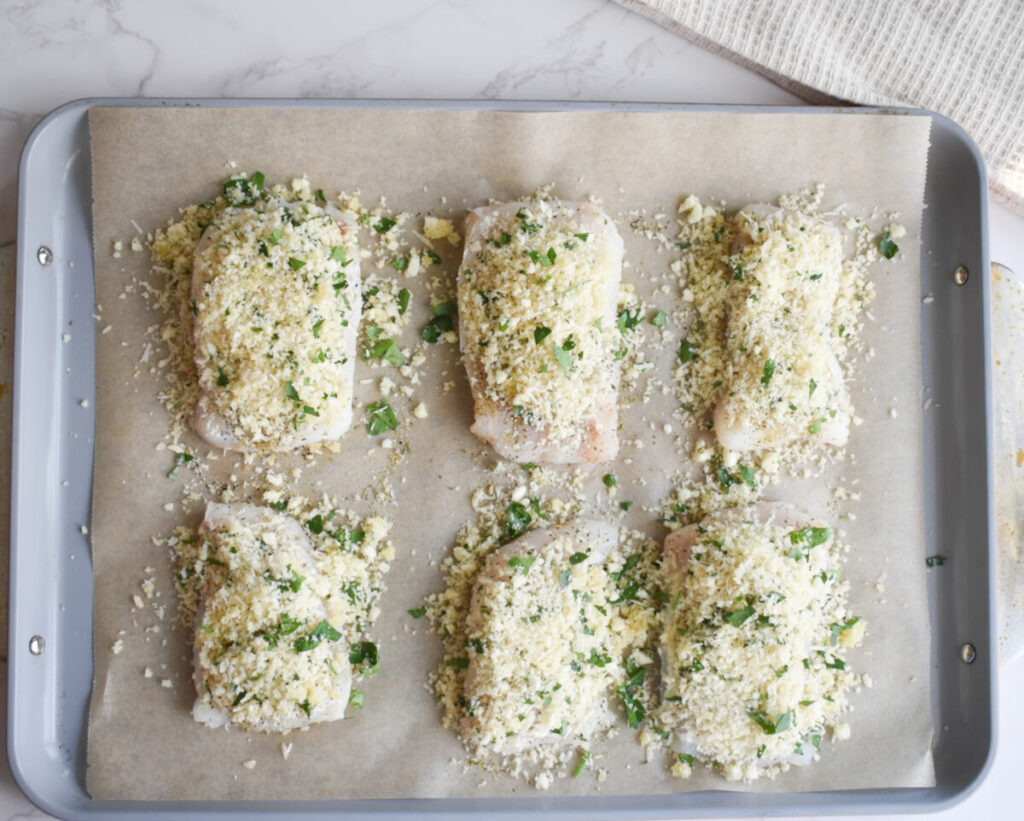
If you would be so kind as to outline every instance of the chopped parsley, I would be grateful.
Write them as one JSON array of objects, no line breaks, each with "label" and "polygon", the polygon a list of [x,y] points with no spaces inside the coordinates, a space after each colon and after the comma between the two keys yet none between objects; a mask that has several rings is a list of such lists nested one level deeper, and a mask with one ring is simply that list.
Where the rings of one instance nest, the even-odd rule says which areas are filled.
[{"label": "chopped parsley", "polygon": [[309,651],[317,647],[325,638],[329,641],[336,641],[342,638],[342,634],[330,625],[327,620],[322,620],[308,636],[301,637],[297,639],[294,645],[295,651],[298,653]]},{"label": "chopped parsley", "polygon": [[419,607],[407,610],[407,612],[412,618],[417,619],[422,618],[427,612],[424,606]]},{"label": "chopped parsley", "polygon": [[403,256],[392,259],[389,264],[398,271],[405,271],[408,267],[409,261],[407,257]]},{"label": "chopped parsley", "polygon": [[890,232],[886,231],[882,235],[879,241],[879,250],[886,259],[891,259],[899,252],[899,246],[892,240]]},{"label": "chopped parsley", "polygon": [[429,343],[436,343],[445,333],[454,330],[454,320],[456,312],[455,304],[449,300],[433,306],[432,311],[433,316],[424,327],[421,334],[423,339]]},{"label": "chopped parsley", "polygon": [[550,328],[543,326],[537,326],[534,330],[534,340],[537,345],[541,344],[552,332]]},{"label": "chopped parsley", "polygon": [[250,178],[236,178],[225,181],[222,188],[224,195],[232,205],[252,206],[265,195],[265,175],[257,170]]},{"label": "chopped parsley", "polygon": [[764,732],[769,735],[774,735],[782,732],[792,727],[795,721],[795,714],[793,710],[789,710],[779,716],[774,722],[763,709],[748,711],[748,716],[761,727]]},{"label": "chopped parsley", "polygon": [[404,315],[408,309],[410,303],[411,295],[410,291],[403,287],[398,293],[397,297],[398,305],[398,312],[400,315]]},{"label": "chopped parsley", "polygon": [[926,557],[926,566],[930,568],[933,567],[946,565],[947,557],[938,554],[932,556]]},{"label": "chopped parsley", "polygon": [[554,263],[557,257],[554,248],[549,248],[547,252],[543,254],[534,250],[529,250],[526,252],[531,261],[543,267],[551,267]]},{"label": "chopped parsley", "polygon": [[218,364],[218,370],[217,385],[221,387],[226,387],[229,383],[229,379],[222,367]]},{"label": "chopped parsley", "polygon": [[176,478],[180,471],[181,466],[190,462],[194,459],[192,454],[185,452],[175,453],[173,468],[167,473],[167,478],[172,479]]},{"label": "chopped parsley", "polygon": [[288,261],[289,266],[293,271],[297,271],[305,267],[306,263],[305,261],[294,257],[290,257]]},{"label": "chopped parsley", "polygon": [[382,217],[379,221],[372,226],[374,231],[381,234],[385,233],[392,229],[397,224],[394,219],[387,217]]},{"label": "chopped parsley", "polygon": [[617,319],[618,330],[623,334],[636,328],[640,321],[641,309],[639,308],[632,312],[627,307],[618,312]]},{"label": "chopped parsley", "polygon": [[626,662],[626,681],[616,689],[626,708],[629,727],[635,730],[646,717],[646,708],[642,699],[646,670],[644,666],[636,664],[630,657]]},{"label": "chopped parsley", "polygon": [[368,417],[366,427],[369,434],[375,436],[398,428],[398,420],[388,401],[380,400],[367,406]]},{"label": "chopped parsley", "polygon": [[523,534],[532,522],[532,517],[528,509],[522,504],[518,502],[513,502],[509,504],[507,511],[507,519],[505,529],[505,541],[508,542],[513,540]]},{"label": "chopped parsley", "polygon": [[366,666],[371,673],[376,672],[379,662],[379,653],[377,645],[370,641],[364,641],[353,644],[349,654],[349,662],[354,665],[359,665]]},{"label": "chopped parsley", "polygon": [[603,482],[606,487],[615,487],[617,484],[617,478],[614,474],[610,473],[606,473],[602,479]]},{"label": "chopped parsley", "polygon": [[526,573],[529,571],[536,559],[536,556],[529,556],[525,557],[521,556],[513,556],[508,561],[509,566],[518,572]]},{"label": "chopped parsley", "polygon": [[540,230],[541,226],[540,224],[529,222],[529,216],[524,209],[519,209],[516,215],[521,222],[521,230],[526,233],[534,233]]},{"label": "chopped parsley", "polygon": [[752,616],[754,615],[755,611],[754,607],[749,604],[740,609],[726,613],[724,618],[733,626],[738,628]]},{"label": "chopped parsley", "polygon": [[369,352],[367,358],[370,359],[374,358],[383,360],[388,362],[396,367],[400,367],[406,364],[406,360],[396,340],[391,338],[385,338],[376,342]]},{"label": "chopped parsley", "polygon": [[697,346],[684,337],[681,343],[679,351],[679,358],[682,363],[687,363],[693,361],[696,357]]},{"label": "chopped parsley", "polygon": [[666,312],[659,310],[649,320],[650,324],[656,327],[666,327],[668,317]]},{"label": "chopped parsley", "polygon": [[563,346],[555,344],[553,347],[554,356],[557,362],[566,376],[570,374],[574,365],[571,354],[569,352],[576,345],[572,343],[570,348],[571,339],[567,339]]},{"label": "chopped parsley", "polygon": [[763,368],[761,379],[761,383],[763,387],[767,387],[775,371],[776,365],[774,361],[769,359],[765,361]]},{"label": "chopped parsley", "polygon": [[756,489],[755,480],[755,472],[754,468],[745,465],[740,462],[737,466],[738,471],[743,481],[752,489]]}]

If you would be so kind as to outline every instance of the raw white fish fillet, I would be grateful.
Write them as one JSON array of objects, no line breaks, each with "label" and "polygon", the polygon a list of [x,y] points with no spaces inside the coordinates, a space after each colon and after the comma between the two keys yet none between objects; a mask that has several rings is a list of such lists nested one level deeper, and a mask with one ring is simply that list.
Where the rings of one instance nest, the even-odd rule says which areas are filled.
[{"label": "raw white fish fillet", "polygon": [[[807,514],[789,503],[764,501],[745,508],[724,510],[710,515],[700,522],[686,526],[670,533],[665,539],[664,548],[663,570],[670,589],[680,584],[689,563],[694,546],[699,543],[711,522],[726,522],[732,519],[751,519],[790,531],[794,531],[820,524]],[[672,747],[677,753],[703,758],[704,753],[693,734],[685,727],[675,728]],[[812,763],[817,757],[817,750],[809,743],[805,743],[784,759],[785,763],[798,766],[805,766]],[[665,687],[675,673],[671,668],[673,655],[664,647],[661,652],[663,698]],[[763,770],[781,761],[765,759],[758,760],[757,766]],[[671,628],[672,618],[669,614],[668,623]]]},{"label": "raw white fish fillet", "polygon": [[[198,535],[213,547],[197,612],[193,657],[197,698],[192,710],[195,720],[213,728],[233,724],[266,732],[284,732],[320,722],[343,719],[350,695],[352,676],[346,641],[318,638],[309,628],[333,621],[329,603],[330,587],[318,568],[311,543],[299,523],[287,515],[263,507],[209,503]],[[232,672],[251,672],[243,680],[257,683],[233,686]],[[317,645],[301,652],[296,649],[300,640]],[[260,605],[269,600],[275,605],[265,613]],[[300,688],[291,679],[296,673],[304,679]]]},{"label": "raw white fish fillet", "polygon": [[[516,754],[543,745],[574,745],[611,725],[615,719],[609,703],[610,684],[622,670],[619,660],[606,655],[607,619],[593,602],[579,594],[589,584],[606,579],[602,564],[619,540],[616,526],[597,520],[581,519],[561,526],[531,531],[489,555],[478,575],[467,620],[468,631],[483,652],[470,651],[464,686],[465,698],[477,706],[468,722],[467,733],[494,754]],[[603,663],[601,667],[578,662],[579,673],[570,668],[580,656],[587,658],[597,652]],[[546,705],[538,692],[560,694]],[[580,629],[584,619],[593,627],[593,636]],[[499,728],[515,725],[512,736]]]},{"label": "raw white fish fillet", "polygon": [[[850,404],[842,369],[830,340],[830,326],[840,286],[843,238],[836,227],[820,220],[807,220],[812,231],[829,243],[828,257],[814,274],[813,288],[801,292],[808,271],[792,270],[783,278],[766,278],[744,301],[730,304],[727,333],[732,360],[713,413],[714,431],[720,444],[731,451],[744,452],[778,447],[813,436],[816,441],[840,448],[848,441],[850,425]],[[732,259],[743,259],[745,250],[757,251],[756,264],[763,263],[762,250],[769,255],[786,253],[779,245],[760,245],[773,242],[770,234],[795,215],[770,204],[759,203],[743,207],[732,220],[739,229],[731,246]],[[764,387],[757,380],[767,359],[778,360],[775,380],[786,377],[779,369],[797,367],[809,378],[801,384],[809,386],[796,397],[798,404],[819,408],[809,423],[805,416],[791,416],[778,410],[786,404],[774,404],[771,414],[751,400],[754,396],[772,398],[770,378]],[[764,329],[761,338],[751,337],[752,317],[762,316],[766,306],[772,306],[776,316],[772,329]],[[774,352],[780,343],[793,348]],[[809,388],[811,379],[815,380],[813,392]]]},{"label": "raw white fish fillet", "polygon": [[351,425],[355,353],[361,306],[358,228],[353,217],[329,206],[322,210],[310,203],[277,201],[272,198],[258,206],[225,209],[205,231],[194,253],[192,288],[194,338],[200,393],[191,417],[192,428],[212,446],[238,451],[284,451],[341,437]]},{"label": "raw white fish fillet", "polygon": [[458,280],[460,345],[475,403],[475,422],[470,429],[505,458],[515,461],[556,464],[599,463],[614,459],[618,450],[618,405],[619,365],[614,355],[619,343],[615,321],[624,244],[610,217],[590,202],[518,201],[474,209],[467,218],[464,257]]}]

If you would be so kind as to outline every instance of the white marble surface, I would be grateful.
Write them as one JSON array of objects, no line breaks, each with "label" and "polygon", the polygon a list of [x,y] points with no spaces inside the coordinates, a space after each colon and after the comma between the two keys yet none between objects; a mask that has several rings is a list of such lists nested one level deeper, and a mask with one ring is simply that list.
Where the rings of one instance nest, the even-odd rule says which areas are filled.
[{"label": "white marble surface", "polygon": [[[556,99],[791,104],[801,101],[768,81],[672,35],[605,0],[399,0],[372,3],[365,0],[307,0],[298,4],[269,0],[183,0],[177,2],[97,0],[0,0],[0,253],[8,262],[16,233],[18,156],[23,142],[41,116],[60,104],[79,97],[136,95],[153,96],[350,97]],[[1024,661],[1000,670],[999,752],[989,778],[964,803],[940,815],[943,819],[1019,818],[1024,756]],[[1024,273],[1024,219],[995,205],[991,225],[992,257]],[[0,769],[0,818],[47,818],[24,799],[5,766]],[[9,394],[0,396],[2,416],[9,418]],[[0,338],[0,356],[9,356],[9,342]],[[6,726],[6,705],[0,715]]]}]

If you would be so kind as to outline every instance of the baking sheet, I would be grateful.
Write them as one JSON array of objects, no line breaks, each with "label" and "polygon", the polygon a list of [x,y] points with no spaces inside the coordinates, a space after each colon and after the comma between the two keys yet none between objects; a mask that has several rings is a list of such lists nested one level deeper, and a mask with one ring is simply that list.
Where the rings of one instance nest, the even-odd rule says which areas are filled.
[{"label": "baking sheet", "polygon": [[[291,736],[293,754],[283,761],[277,737],[210,731],[192,722],[187,637],[166,631],[145,633],[158,620],[132,607],[132,594],[150,574],[162,581],[162,596],[172,605],[168,557],[149,543],[149,534],[168,533],[182,517],[174,487],[164,479],[168,454],[153,450],[168,422],[155,397],[158,381],[144,369],[136,377],[144,330],[156,320],[133,295],[118,296],[147,272],[146,254],[111,257],[112,240],[131,238],[133,221],[147,229],[165,222],[182,205],[209,199],[232,162],[281,182],[303,173],[326,191],[361,188],[365,202],[385,193],[391,206],[405,211],[459,214],[489,198],[513,198],[551,181],[560,197],[599,195],[614,217],[639,208],[670,214],[682,193],[725,198],[733,208],[820,181],[828,185],[827,202],[898,211],[909,232],[900,259],[878,269],[878,298],[865,336],[878,355],[852,390],[864,424],[854,431],[850,461],[838,471],[862,495],[844,529],[855,548],[848,567],[854,609],[869,621],[869,639],[850,659],[874,680],[874,687],[854,697],[853,739],[825,752],[821,762],[754,789],[774,791],[932,785],[928,622],[925,596],[921,437],[919,231],[929,119],[907,116],[681,113],[521,113],[440,111],[201,109],[94,109],[91,113],[97,297],[112,331],[98,336],[96,473],[94,482],[95,682],[89,732],[88,790],[97,798],[300,798],[531,794],[533,789],[451,763],[462,759],[458,741],[441,728],[431,694],[423,686],[440,652],[435,637],[405,631],[407,611],[441,583],[432,561],[444,556],[458,527],[469,517],[469,490],[488,476],[481,449],[466,429],[472,408],[452,349],[431,359],[435,375],[447,370],[456,383],[450,393],[431,395],[441,381],[426,377],[419,397],[431,406],[431,417],[408,430],[410,449],[393,530],[397,553],[376,634],[382,649],[382,674],[367,683],[367,706],[348,720]],[[636,501],[630,522],[656,533],[642,507],[660,500],[681,460],[671,440],[646,425],[674,405],[656,392],[651,404],[626,408],[624,439],[644,438],[643,456],[625,446],[616,465],[622,496]],[[645,794],[730,786],[710,774],[682,781],[667,778],[660,760],[644,766],[640,749],[626,730],[608,746],[611,776],[599,787],[588,777],[555,782],[553,793]],[[358,491],[384,457],[356,427],[336,455],[302,477],[344,495]],[[662,273],[669,260],[619,221],[633,272]],[[770,495],[798,499],[812,511],[830,514],[827,482],[791,482]],[[142,674],[163,664],[172,688]],[[123,629],[124,653],[108,651]]]}]

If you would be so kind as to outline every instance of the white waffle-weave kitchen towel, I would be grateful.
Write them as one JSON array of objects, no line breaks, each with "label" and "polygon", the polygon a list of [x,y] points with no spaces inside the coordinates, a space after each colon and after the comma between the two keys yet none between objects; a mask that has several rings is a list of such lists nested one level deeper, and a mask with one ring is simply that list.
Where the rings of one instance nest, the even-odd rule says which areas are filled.
[{"label": "white waffle-weave kitchen towel", "polygon": [[1024,214],[1024,0],[616,0],[621,4],[650,18],[670,30],[757,71],[812,102],[851,101],[868,105],[924,107],[944,114],[962,125],[978,144],[986,158],[992,194]]}]

